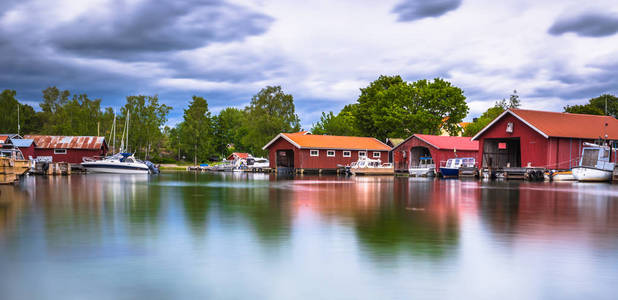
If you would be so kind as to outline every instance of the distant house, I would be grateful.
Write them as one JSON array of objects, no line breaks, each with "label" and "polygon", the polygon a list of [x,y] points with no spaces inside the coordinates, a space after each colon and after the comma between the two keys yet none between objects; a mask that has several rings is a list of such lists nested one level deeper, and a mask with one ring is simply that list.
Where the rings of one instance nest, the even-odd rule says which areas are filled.
[{"label": "distant house", "polygon": [[104,137],[88,136],[58,136],[36,135],[27,135],[23,138],[33,140],[35,147],[35,155],[37,159],[44,159],[56,162],[66,162],[76,164],[82,162],[84,157],[98,157],[107,155],[108,147]]},{"label": "distant house", "polygon": [[396,171],[401,172],[407,172],[410,167],[415,167],[419,165],[419,161],[421,157],[431,157],[436,165],[436,173],[438,173],[441,162],[444,162],[451,158],[458,157],[473,157],[478,159],[479,142],[473,141],[468,137],[443,136],[419,134],[414,134],[396,147],[392,149],[393,161]]},{"label": "distant house", "polygon": [[577,165],[584,142],[592,142],[604,139],[611,141],[618,141],[618,120],[610,116],[589,115],[517,109],[508,109],[495,119],[471,139],[480,143],[480,156],[482,160],[482,166],[497,168],[509,166],[513,167],[530,166],[554,169],[567,169]]},{"label": "distant house", "polygon": [[297,133],[281,133],[275,137],[262,148],[269,151],[270,168],[275,168],[279,171],[290,171],[297,170],[321,172],[322,171],[335,171],[339,165],[348,165],[353,162],[364,156],[376,159],[380,159],[384,162],[388,162],[388,154],[391,147],[374,138],[362,137],[318,135],[312,135],[307,132],[301,132]]},{"label": "distant house", "polygon": [[35,158],[36,157],[35,150],[35,144],[33,139],[10,139],[11,143],[21,151],[25,159]]},{"label": "distant house", "polygon": [[250,157],[251,155],[247,153],[243,153],[235,152],[231,154],[225,159],[227,160],[231,160],[246,159]]}]

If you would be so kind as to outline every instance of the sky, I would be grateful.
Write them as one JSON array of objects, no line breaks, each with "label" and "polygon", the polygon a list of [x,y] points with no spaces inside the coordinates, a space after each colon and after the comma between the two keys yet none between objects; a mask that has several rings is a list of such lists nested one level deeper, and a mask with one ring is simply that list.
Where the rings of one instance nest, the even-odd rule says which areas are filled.
[{"label": "sky", "polygon": [[533,0],[494,1],[490,0],[353,0],[303,0],[184,0],[166,1],[144,0],[1,0],[0,8],[0,89],[15,89],[20,101],[38,107],[43,89],[52,86],[103,99],[103,105],[119,108],[127,95],[159,95],[162,102],[173,107],[168,123],[173,125],[180,121],[192,95],[205,97],[213,114],[228,106],[241,108],[247,105],[254,94],[267,85],[281,85],[285,92],[293,95],[303,128],[309,129],[323,111],[339,111],[344,105],[355,102],[361,89],[381,75],[400,75],[407,81],[440,77],[463,89],[470,109],[469,120],[481,114],[496,101],[509,96],[516,88],[522,103],[522,108],[561,111],[565,105],[579,104],[604,93],[618,94],[618,3],[614,0]]}]

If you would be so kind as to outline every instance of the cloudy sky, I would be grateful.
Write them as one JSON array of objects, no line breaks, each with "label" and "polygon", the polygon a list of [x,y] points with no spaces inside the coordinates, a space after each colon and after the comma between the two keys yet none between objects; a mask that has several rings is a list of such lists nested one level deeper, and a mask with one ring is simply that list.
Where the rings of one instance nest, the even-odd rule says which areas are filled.
[{"label": "cloudy sky", "polygon": [[356,101],[360,89],[380,75],[400,75],[409,81],[426,78],[442,77],[463,89],[471,110],[468,119],[477,116],[495,101],[509,95],[514,88],[519,92],[524,108],[560,111],[565,104],[576,104],[603,93],[618,93],[618,3],[614,0],[529,0],[496,1],[490,0],[335,0],[185,0],[165,1],[143,0],[1,0],[0,7],[0,88],[17,89],[19,99],[37,107],[43,89],[51,85],[103,99],[105,106],[119,107],[129,94],[158,94],[163,102],[174,107],[170,120],[171,125],[177,122],[192,95],[204,96],[215,113],[225,106],[243,107],[258,90],[267,85],[282,85],[285,91],[294,95],[297,109],[305,128],[310,127],[322,111],[337,111],[344,105]]}]

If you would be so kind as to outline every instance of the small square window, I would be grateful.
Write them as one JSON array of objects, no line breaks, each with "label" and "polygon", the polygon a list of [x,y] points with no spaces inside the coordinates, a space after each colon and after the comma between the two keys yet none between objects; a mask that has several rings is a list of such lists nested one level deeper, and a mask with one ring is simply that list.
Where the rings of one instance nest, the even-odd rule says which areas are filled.
[{"label": "small square window", "polygon": [[366,157],[366,152],[364,151],[359,151],[358,154],[359,157]]},{"label": "small square window", "polygon": [[66,149],[54,149],[54,154],[65,154],[67,153]]},{"label": "small square window", "polygon": [[319,156],[319,150],[310,150],[310,156],[316,157]]},{"label": "small square window", "polygon": [[327,153],[327,157],[335,157],[335,150],[328,150]]},{"label": "small square window", "polygon": [[373,158],[377,158],[381,157],[381,152],[373,152]]},{"label": "small square window", "polygon": [[351,157],[351,151],[343,151],[343,157]]}]

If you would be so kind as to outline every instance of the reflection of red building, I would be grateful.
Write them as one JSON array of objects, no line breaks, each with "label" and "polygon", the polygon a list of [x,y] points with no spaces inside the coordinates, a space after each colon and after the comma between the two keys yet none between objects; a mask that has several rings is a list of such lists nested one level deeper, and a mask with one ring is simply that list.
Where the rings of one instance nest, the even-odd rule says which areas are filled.
[{"label": "reflection of red building", "polygon": [[439,170],[440,162],[456,157],[472,157],[477,158],[479,145],[477,141],[473,141],[468,137],[441,136],[418,134],[411,136],[392,150],[394,163],[396,171],[403,171],[407,172],[410,167],[418,166],[420,157],[431,157],[436,165],[436,174]]},{"label": "reflection of red building", "polygon": [[363,156],[374,159],[379,159],[383,162],[388,162],[388,153],[391,148],[385,144],[374,138],[362,137],[337,136],[319,135],[312,135],[306,132],[301,132],[297,133],[282,133],[278,135],[262,148],[269,151],[270,168],[292,170],[299,169],[306,170],[336,170],[339,165],[348,165]]},{"label": "reflection of red building", "polygon": [[610,140],[618,140],[618,120],[610,116],[603,116],[550,112],[516,109],[509,109],[499,116],[476,135],[472,139],[481,143],[479,149],[483,167],[505,167],[509,165],[513,167],[528,166],[565,169],[577,165],[584,142],[592,142],[605,136]]}]

